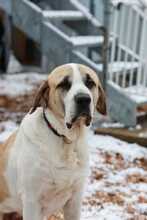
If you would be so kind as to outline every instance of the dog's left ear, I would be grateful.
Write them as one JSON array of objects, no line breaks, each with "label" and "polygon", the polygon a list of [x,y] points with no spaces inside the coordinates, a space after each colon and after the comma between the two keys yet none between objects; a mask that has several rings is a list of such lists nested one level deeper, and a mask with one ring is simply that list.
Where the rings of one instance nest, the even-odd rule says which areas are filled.
[{"label": "dog's left ear", "polygon": [[98,97],[97,106],[96,107],[98,112],[104,115],[108,114],[107,113],[106,100],[106,98],[105,93],[101,85],[99,85],[98,88]]},{"label": "dog's left ear", "polygon": [[44,108],[46,108],[48,106],[49,92],[49,87],[48,82],[47,80],[43,82],[40,87],[38,91],[37,92],[36,96],[34,100],[32,108],[30,112],[30,114],[34,112],[35,111],[37,107],[42,106]]}]

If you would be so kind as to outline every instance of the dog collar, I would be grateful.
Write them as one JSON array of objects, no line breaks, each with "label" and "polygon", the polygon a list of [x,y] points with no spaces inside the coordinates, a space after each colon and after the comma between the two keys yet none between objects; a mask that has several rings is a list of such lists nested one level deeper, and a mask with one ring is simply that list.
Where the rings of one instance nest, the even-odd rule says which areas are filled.
[{"label": "dog collar", "polygon": [[68,139],[65,135],[59,134],[57,130],[54,128],[53,127],[49,121],[48,120],[45,113],[45,111],[43,108],[43,117],[49,129],[51,129],[54,134],[59,137],[63,138],[64,142],[68,144],[71,144],[72,142],[72,141]]}]

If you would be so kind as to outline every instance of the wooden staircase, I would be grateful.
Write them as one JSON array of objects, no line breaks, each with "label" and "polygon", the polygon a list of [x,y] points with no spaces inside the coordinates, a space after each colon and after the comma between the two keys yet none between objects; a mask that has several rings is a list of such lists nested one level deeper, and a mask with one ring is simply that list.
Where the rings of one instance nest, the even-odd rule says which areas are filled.
[{"label": "wooden staircase", "polygon": [[[103,68],[102,51],[104,40],[103,33],[101,30],[102,26],[98,20],[94,17],[86,7],[76,0],[62,0],[62,4],[60,0],[37,1],[33,0],[8,0],[11,5],[11,12],[14,25],[18,28],[24,32],[33,40],[38,43],[43,54],[49,62],[46,63],[46,69],[49,71],[56,66],[64,63],[73,62],[79,62],[87,65],[93,68],[99,75],[102,80],[103,78]],[[114,71],[117,71],[117,65],[119,73],[123,70],[123,66],[119,65],[119,67],[115,62],[112,64]],[[128,69],[131,68],[128,64]],[[91,55],[89,57],[89,50]],[[97,59],[93,58],[97,56]],[[112,38],[110,42],[113,40]],[[93,54],[97,54],[94,56]]]}]

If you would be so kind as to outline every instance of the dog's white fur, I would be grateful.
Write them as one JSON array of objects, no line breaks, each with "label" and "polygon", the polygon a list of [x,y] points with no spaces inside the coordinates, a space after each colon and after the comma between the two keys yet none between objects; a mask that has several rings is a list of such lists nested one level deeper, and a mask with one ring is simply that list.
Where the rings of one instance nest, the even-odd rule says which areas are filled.
[{"label": "dog's white fur", "polygon": [[47,126],[42,113],[42,107],[37,108],[37,110],[31,114],[28,113],[23,120],[12,144],[10,140],[10,146],[7,155],[7,164],[3,170],[3,174],[9,190],[7,197],[0,202],[0,220],[2,219],[2,214],[15,211],[23,215],[23,220],[41,220],[45,217],[48,217],[58,210],[63,208],[64,212],[65,220],[80,220],[80,213],[81,199],[84,185],[88,172],[88,160],[89,154],[86,139],[87,131],[90,129],[84,125],[75,127],[70,130],[66,128],[66,122],[70,121],[75,109],[74,96],[79,92],[87,93],[92,99],[90,109],[92,116],[94,113],[94,109],[96,104],[92,93],[84,84],[77,64],[69,64],[73,72],[72,86],[69,92],[62,98],[65,105],[65,114],[64,123],[55,115],[53,111],[48,108],[45,111],[47,119],[58,132],[58,133],[63,134],[70,139],[71,143],[66,143],[62,138],[55,135]]}]

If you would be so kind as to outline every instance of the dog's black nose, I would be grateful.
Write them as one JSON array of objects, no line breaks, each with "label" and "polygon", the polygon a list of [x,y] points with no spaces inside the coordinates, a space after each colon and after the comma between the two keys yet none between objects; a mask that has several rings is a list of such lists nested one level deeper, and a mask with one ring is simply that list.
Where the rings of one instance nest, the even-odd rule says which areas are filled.
[{"label": "dog's black nose", "polygon": [[75,95],[75,102],[79,105],[89,105],[91,101],[91,99],[89,95],[84,93],[77,93],[79,94]]}]

